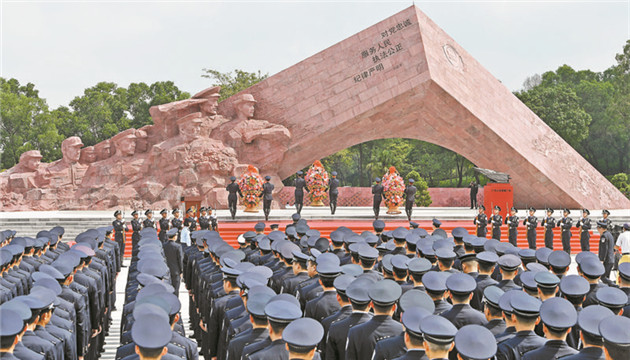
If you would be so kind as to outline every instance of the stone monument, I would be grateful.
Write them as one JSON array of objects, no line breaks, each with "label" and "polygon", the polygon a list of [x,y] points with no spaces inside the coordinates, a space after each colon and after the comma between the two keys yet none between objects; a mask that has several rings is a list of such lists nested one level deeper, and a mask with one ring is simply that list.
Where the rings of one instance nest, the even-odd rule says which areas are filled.
[{"label": "stone monument", "polygon": [[82,140],[73,136],[62,143],[63,158],[51,164],[39,164],[39,154],[30,152],[15,167],[0,174],[0,202],[5,210],[107,209],[127,204],[139,208],[161,208],[179,205],[182,197],[194,197],[211,206],[227,207],[226,179],[233,175],[238,177],[251,165],[259,168],[262,175],[271,175],[279,192],[282,179],[319,159],[356,144],[376,139],[404,137],[431,142],[459,153],[478,166],[510,174],[516,206],[587,208],[630,208],[630,201],[451,38],[414,5],[219,103],[219,87],[213,87],[200,92],[189,99],[152,107],[150,111],[154,124],[138,129],[130,129],[82,151]]}]

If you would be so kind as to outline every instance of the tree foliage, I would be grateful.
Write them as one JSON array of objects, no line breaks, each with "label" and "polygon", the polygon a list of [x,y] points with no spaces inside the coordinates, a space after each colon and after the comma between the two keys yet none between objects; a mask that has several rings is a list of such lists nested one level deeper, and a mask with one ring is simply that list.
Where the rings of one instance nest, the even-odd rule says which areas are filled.
[{"label": "tree foliage", "polygon": [[532,86],[537,81],[526,81],[524,89],[516,94],[525,104],[602,173],[609,176],[630,171],[630,40],[628,40],[620,53],[615,56],[616,64],[602,72],[594,72],[590,70],[576,70],[565,64],[556,70],[543,73],[539,84]]},{"label": "tree foliage", "polygon": [[202,69],[206,73],[200,76],[214,80],[213,86],[221,86],[221,91],[219,101],[221,101],[255,84],[267,78],[269,74],[262,74],[260,70],[254,73],[236,69],[232,72],[223,73],[212,69]]},{"label": "tree foliage", "polygon": [[190,94],[181,91],[170,81],[154,83],[150,85],[143,83],[131,83],[128,88],[120,87],[114,83],[101,82],[85,90],[83,95],[75,97],[67,106],[63,106],[50,110],[45,100],[39,97],[39,93],[31,83],[21,86],[18,80],[0,78],[0,116],[1,120],[0,125],[0,168],[9,168],[16,164],[23,152],[34,149],[40,150],[44,162],[53,161],[61,157],[60,144],[65,138],[78,135],[86,146],[93,145],[131,127],[137,128],[153,123],[148,110],[152,106],[189,98]]}]

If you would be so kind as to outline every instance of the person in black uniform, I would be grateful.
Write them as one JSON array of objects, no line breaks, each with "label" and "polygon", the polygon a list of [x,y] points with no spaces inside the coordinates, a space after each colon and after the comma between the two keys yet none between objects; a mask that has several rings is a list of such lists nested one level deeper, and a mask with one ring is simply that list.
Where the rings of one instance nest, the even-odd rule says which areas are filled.
[{"label": "person in black uniform", "polygon": [[413,206],[415,202],[415,195],[417,191],[417,188],[413,185],[414,183],[414,179],[409,179],[408,184],[405,188],[403,196],[405,199],[405,210],[409,221],[411,221],[412,212]]},{"label": "person in black uniform", "polygon": [[605,209],[603,210],[602,211],[602,219],[598,220],[601,221],[606,222],[608,225],[608,230],[612,232],[613,229],[612,222],[609,218],[610,213],[609,210]]},{"label": "person in black uniform", "polygon": [[152,218],[153,216],[153,212],[151,209],[147,209],[149,210],[146,210],[144,214],[145,214],[146,218],[143,222],[143,224],[142,222],[143,228],[155,228],[155,222]]},{"label": "person in black uniform", "polygon": [[230,179],[231,183],[227,185],[226,189],[228,192],[228,204],[232,219],[234,220],[235,218],[237,207],[237,203],[238,199],[237,195],[241,197],[243,196],[241,191],[236,181],[236,177],[231,175]]},{"label": "person in black uniform", "polygon": [[479,186],[475,180],[473,180],[469,185],[470,191],[470,195],[471,209],[476,208],[477,208],[477,195]]},{"label": "person in black uniform", "polygon": [[490,330],[478,325],[468,325],[460,329],[455,336],[454,340],[455,346],[454,352],[458,353],[458,358],[460,357],[466,359],[494,359],[497,349],[496,339]]},{"label": "person in black uniform", "polygon": [[207,214],[207,208],[205,207],[201,207],[200,210],[200,215],[198,219],[200,228],[200,230],[209,230],[210,228],[210,219]]},{"label": "person in black uniform", "polygon": [[492,238],[500,241],[501,239],[501,227],[503,223],[503,219],[501,215],[500,214],[501,209],[499,205],[495,205],[493,209],[493,214],[490,219],[490,220],[492,227]]},{"label": "person in black uniform", "polygon": [[125,251],[125,240],[124,235],[125,227],[125,223],[122,219],[122,214],[120,210],[116,210],[114,214],[115,219],[112,223],[114,230],[115,240],[119,246],[119,259],[123,258]]},{"label": "person in black uniform", "polygon": [[553,236],[554,238],[553,230],[556,226],[556,221],[554,217],[552,217],[554,210],[550,208],[547,208],[546,211],[547,216],[541,221],[541,226],[545,228],[545,235],[544,242],[546,247],[553,250]]},{"label": "person in black uniform", "polygon": [[375,217],[375,219],[378,219],[379,214],[380,210],[380,205],[383,198],[384,198],[383,187],[381,184],[381,179],[379,178],[375,178],[375,183],[372,187],[373,201],[373,209]]},{"label": "person in black uniform", "polygon": [[590,238],[591,220],[587,217],[590,215],[590,211],[584,207],[582,210],[582,218],[579,219],[576,224],[576,228],[580,229],[580,239],[581,251],[590,251]]},{"label": "person in black uniform", "polygon": [[523,224],[527,229],[527,237],[528,245],[530,249],[536,249],[536,229],[538,225],[538,221],[536,216],[534,216],[536,209],[530,206],[529,211],[529,216],[525,218]]},{"label": "person in black uniform", "polygon": [[263,200],[263,211],[265,216],[265,220],[268,221],[269,213],[270,215],[271,204],[273,200],[273,197],[272,193],[274,189],[274,185],[270,183],[271,178],[268,174],[265,178],[265,182],[263,185],[263,189],[260,196]]},{"label": "person in black uniform", "polygon": [[487,233],[487,229],[488,221],[487,217],[485,213],[485,206],[480,204],[479,208],[479,212],[477,216],[475,218],[473,222],[476,226],[477,227],[476,236],[485,238]]},{"label": "person in black uniform", "polygon": [[20,340],[18,337],[24,328],[22,319],[19,314],[12,310],[0,308],[0,358],[8,360],[17,360],[18,358],[13,354],[13,350]]},{"label": "person in black uniform", "polygon": [[216,215],[213,215],[213,209],[210,207],[207,208],[208,214],[208,216],[210,224],[210,230],[217,231],[218,231],[218,219]]},{"label": "person in black uniform", "polygon": [[159,240],[163,243],[167,241],[167,237],[166,234],[167,232],[170,228],[170,221],[168,218],[168,213],[167,209],[163,209],[161,211],[160,210],[161,218],[158,223],[160,228],[159,235]]},{"label": "person in black uniform", "polygon": [[510,210],[510,216],[506,216],[505,222],[508,226],[508,240],[512,245],[517,246],[517,242],[518,230],[519,220],[517,215],[517,210],[514,206]]},{"label": "person in black uniform", "polygon": [[600,240],[598,254],[599,258],[602,262],[604,266],[604,273],[601,280],[610,285],[610,274],[614,264],[614,250],[615,242],[613,237],[611,233],[607,228],[608,224],[605,222],[597,222],[597,230],[600,235]]},{"label": "person in black uniform", "polygon": [[425,344],[424,345],[427,359],[447,359],[449,353],[453,348],[453,342],[458,330],[453,324],[443,317],[438,315],[430,315],[422,320],[420,327],[420,330],[423,335]]},{"label": "person in black uniform", "polygon": [[140,238],[140,230],[142,230],[142,224],[140,220],[139,219],[139,215],[138,213],[135,209],[131,214],[133,218],[131,221],[132,231],[132,246],[135,247]]},{"label": "person in black uniform", "polygon": [[171,228],[174,228],[178,230],[177,238],[177,242],[179,243],[181,239],[181,231],[183,228],[183,223],[179,216],[180,216],[180,212],[179,209],[175,209],[171,212],[174,217],[171,221]]},{"label": "person in black uniform", "polygon": [[197,230],[197,221],[195,215],[194,217],[195,210],[194,212],[193,208],[189,208],[186,213],[187,217],[184,220],[183,226],[188,227],[191,234],[195,231]]},{"label": "person in black uniform", "polygon": [[303,206],[304,194],[304,190],[309,191],[308,187],[306,185],[305,179],[301,170],[297,172],[296,180],[295,178],[294,183],[295,188],[294,193],[296,212],[300,215]]},{"label": "person in black uniform", "polygon": [[170,276],[171,284],[175,290],[174,289],[174,294],[178,295],[181,279],[181,275],[183,272],[183,251],[181,246],[175,242],[179,231],[175,228],[171,228],[167,233],[168,241],[163,244],[164,251],[164,255],[166,259],[166,263],[170,271]]},{"label": "person in black uniform", "polygon": [[372,307],[374,311],[374,317],[361,325],[357,325],[349,329],[345,355],[345,359],[369,359],[373,353],[377,341],[386,338],[398,335],[403,332],[403,325],[392,319],[395,309],[395,305],[402,294],[402,288],[394,280],[386,279],[377,282],[370,286],[368,294],[372,302]]},{"label": "person in black uniform", "polygon": [[568,217],[570,213],[569,209],[565,208],[563,211],[563,218],[559,221],[557,226],[561,227],[561,238],[563,249],[566,253],[571,254],[571,246],[570,241],[572,234],[570,230],[572,226],[572,219]]},{"label": "person in black uniform", "polygon": [[577,322],[577,312],[569,300],[557,297],[545,300],[541,305],[540,310],[540,319],[543,324],[543,330],[547,341],[543,347],[528,352],[523,356],[523,360],[549,359],[553,358],[556,359],[575,354],[578,352],[566,343],[566,338],[570,330]]},{"label": "person in black uniform", "polygon": [[330,204],[331,214],[334,215],[337,207],[338,189],[339,185],[340,187],[340,182],[337,178],[337,173],[338,172],[334,171],[330,174],[332,175],[329,181],[328,187]]}]

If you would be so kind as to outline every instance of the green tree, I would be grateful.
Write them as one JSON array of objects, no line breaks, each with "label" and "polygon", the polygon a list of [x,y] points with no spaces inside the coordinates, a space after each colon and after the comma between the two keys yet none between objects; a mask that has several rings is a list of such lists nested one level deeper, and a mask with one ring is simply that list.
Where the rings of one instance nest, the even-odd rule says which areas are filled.
[{"label": "green tree", "polygon": [[48,107],[45,100],[39,97],[39,93],[34,84],[20,85],[19,80],[0,78],[0,134],[0,168],[8,168],[14,166],[19,160],[20,155],[27,150],[40,149],[45,160],[50,160],[57,150],[60,136],[55,125],[48,121]]},{"label": "green tree", "polygon": [[262,74],[260,70],[253,73],[237,69],[232,72],[223,73],[212,69],[202,69],[205,73],[200,76],[214,80],[213,86],[221,86],[219,102],[267,78],[269,74]]},{"label": "green tree", "polygon": [[618,189],[627,197],[630,198],[630,182],[627,174],[623,173],[619,173],[614,175],[611,179],[611,183]]},{"label": "green tree", "polygon": [[421,177],[419,173],[414,170],[408,173],[405,179],[414,179],[414,185],[417,189],[415,202],[416,206],[423,207],[427,207],[432,204],[432,200],[428,190],[428,185],[426,181]]},{"label": "green tree", "polygon": [[560,84],[552,86],[539,86],[529,91],[516,94],[524,103],[546,123],[566,141],[572,146],[575,147],[588,137],[591,120],[590,115],[581,108],[579,99],[573,89],[564,84]]}]

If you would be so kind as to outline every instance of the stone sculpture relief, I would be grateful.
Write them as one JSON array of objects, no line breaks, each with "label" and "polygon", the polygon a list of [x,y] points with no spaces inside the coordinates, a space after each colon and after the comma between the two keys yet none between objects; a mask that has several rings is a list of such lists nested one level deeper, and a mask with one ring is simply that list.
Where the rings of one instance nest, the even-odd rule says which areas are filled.
[{"label": "stone sculpture relief", "polygon": [[231,119],[217,113],[220,87],[211,87],[200,92],[189,99],[150,108],[155,123],[139,129],[127,129],[109,139],[85,148],[80,138],[71,136],[62,143],[63,158],[50,164],[41,163],[41,154],[36,150],[23,153],[18,164],[0,175],[0,200],[6,210],[106,209],[123,206],[132,206],[157,208],[177,206],[182,196],[201,197],[203,203],[221,205],[225,200],[225,180],[233,175],[239,176],[251,163],[273,177],[291,138],[289,130],[282,125],[263,120],[254,119],[256,101],[251,94],[241,94],[235,103],[236,117]]}]

